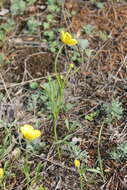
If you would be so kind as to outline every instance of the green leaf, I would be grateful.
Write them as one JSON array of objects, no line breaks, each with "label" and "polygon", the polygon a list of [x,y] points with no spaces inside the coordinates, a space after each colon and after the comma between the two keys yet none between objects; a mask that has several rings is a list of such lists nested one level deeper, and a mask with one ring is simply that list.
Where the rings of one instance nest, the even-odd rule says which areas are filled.
[{"label": "green leaf", "polygon": [[28,5],[32,5],[38,0],[26,0]]},{"label": "green leaf", "polygon": [[31,89],[35,89],[34,90],[38,88],[38,83],[36,82],[31,82],[29,85]]},{"label": "green leaf", "polygon": [[48,22],[44,22],[43,25],[44,29],[49,29],[50,25]]},{"label": "green leaf", "polygon": [[33,17],[30,18],[32,19],[29,19],[27,23],[29,32],[31,34],[33,34],[37,32],[37,27],[41,25],[42,24]]},{"label": "green leaf", "polygon": [[1,29],[0,34],[0,41],[3,42],[7,39],[6,38],[5,31],[4,33]]},{"label": "green leaf", "polygon": [[88,57],[90,57],[91,56],[92,50],[88,48],[89,49],[85,49],[85,52]]},{"label": "green leaf", "polygon": [[0,93],[0,102],[3,100],[4,96],[4,95],[1,91]]},{"label": "green leaf", "polygon": [[101,9],[104,8],[104,3],[100,2],[98,2],[97,1],[96,6]]},{"label": "green leaf", "polygon": [[86,39],[78,39],[79,44],[80,46],[83,50],[87,48],[88,48],[89,44],[88,40]]},{"label": "green leaf", "polygon": [[101,174],[101,171],[98,169],[90,168],[85,169],[89,172]]},{"label": "green leaf", "polygon": [[87,25],[82,29],[84,30],[86,34],[90,35],[91,34],[93,29],[94,29],[94,26],[93,26],[89,24]]},{"label": "green leaf", "polygon": [[26,3],[22,0],[15,0],[11,5],[11,9],[10,7],[12,14],[16,15],[17,14],[23,14],[26,8]]}]

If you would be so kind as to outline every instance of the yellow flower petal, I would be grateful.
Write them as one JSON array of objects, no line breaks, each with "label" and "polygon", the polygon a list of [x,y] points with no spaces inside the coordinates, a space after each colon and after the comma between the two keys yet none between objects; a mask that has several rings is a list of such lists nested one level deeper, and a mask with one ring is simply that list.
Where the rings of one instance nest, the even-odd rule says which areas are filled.
[{"label": "yellow flower petal", "polygon": [[64,43],[65,39],[65,32],[63,31],[61,31],[60,35],[61,41],[63,41]]},{"label": "yellow flower petal", "polygon": [[3,168],[0,168],[0,178],[1,180],[4,176],[4,172]]},{"label": "yellow flower petal", "polygon": [[60,37],[62,42],[68,45],[72,46],[77,44],[78,43],[76,39],[73,38],[71,34],[67,32],[61,31],[61,36]]},{"label": "yellow flower petal", "polygon": [[31,141],[41,136],[41,131],[40,130],[36,130],[30,125],[24,125],[24,126],[20,128],[20,130],[24,137],[25,138],[30,141]]},{"label": "yellow flower petal", "polygon": [[72,69],[74,68],[74,64],[72,63],[68,66]]},{"label": "yellow flower petal", "polygon": [[79,168],[80,166],[80,161],[78,160],[74,160],[74,163],[75,167]]},{"label": "yellow flower petal", "polygon": [[31,130],[32,129],[33,130],[34,129],[33,126],[26,124],[22,127],[20,128],[23,130]]},{"label": "yellow flower petal", "polygon": [[29,132],[26,136],[27,139],[30,140],[30,141],[35,139],[41,136],[41,134],[40,130],[33,130],[33,132],[32,130],[30,134]]}]

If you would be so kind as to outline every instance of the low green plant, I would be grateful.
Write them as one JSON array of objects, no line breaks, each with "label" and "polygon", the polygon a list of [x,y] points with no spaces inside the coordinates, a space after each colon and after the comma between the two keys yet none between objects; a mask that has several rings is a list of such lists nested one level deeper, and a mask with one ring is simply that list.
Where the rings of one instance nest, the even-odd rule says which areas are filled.
[{"label": "low green plant", "polygon": [[1,91],[0,94],[0,104],[2,102],[5,96]]},{"label": "low green plant", "polygon": [[55,13],[59,13],[60,11],[60,9],[57,4],[52,4],[48,5],[48,10]]},{"label": "low green plant", "polygon": [[2,43],[3,44],[6,40],[6,35],[4,31],[2,30],[0,30],[0,45]]},{"label": "low green plant", "polygon": [[108,34],[104,31],[105,32],[100,31],[99,34],[99,38],[104,41],[106,41],[108,38]]},{"label": "low green plant", "polygon": [[114,100],[109,104],[103,104],[102,109],[102,111],[104,111],[106,115],[106,117],[105,122],[108,123],[112,123],[115,119],[120,120],[121,119],[123,114],[123,110],[122,105],[119,101]]},{"label": "low green plant", "polygon": [[45,20],[42,25],[43,25],[44,30],[43,35],[45,38],[45,40],[44,40],[48,45],[50,51],[54,53],[57,53],[61,45],[60,44],[58,40],[56,40],[58,31],[59,31],[59,28],[55,28],[53,31],[52,28],[54,28],[54,23],[56,26],[57,21],[57,17],[60,11],[60,6],[58,2],[59,1],[54,0],[52,1],[48,0],[47,3],[48,7],[47,7],[49,12],[48,15],[47,15]]},{"label": "low green plant", "polygon": [[46,104],[47,100],[47,98],[44,94],[41,89],[38,88],[36,82],[35,84],[33,83],[31,84],[30,85],[30,89],[32,89],[32,91],[28,98],[25,100],[25,106],[28,112],[29,111],[35,111],[33,112],[38,111],[39,113],[39,111],[43,112],[41,111],[47,111],[48,109]]},{"label": "low green plant", "polygon": [[7,33],[8,33],[12,30],[14,25],[14,21],[12,19],[8,19],[5,23],[0,25],[0,41],[2,44],[5,43],[5,42],[7,38],[6,37]]},{"label": "low green plant", "polygon": [[126,160],[127,160],[127,143],[123,143],[118,146],[119,147],[113,148],[115,149],[111,151],[110,154],[111,158],[119,162]]},{"label": "low green plant", "polygon": [[[74,132],[72,131],[76,130],[77,127],[82,127],[81,123],[78,121],[70,121],[67,119],[65,119],[65,123],[68,130],[68,132]],[[72,106],[74,106],[73,104]]]},{"label": "low green plant", "polygon": [[75,51],[72,51],[71,60],[74,62],[78,62],[76,61],[81,62],[82,61],[81,54],[80,55],[79,51],[73,50]]},{"label": "low green plant", "polygon": [[104,8],[104,3],[102,2],[97,2],[97,0],[90,0],[91,3],[96,6],[96,7],[102,9],[100,8]]},{"label": "low green plant", "polygon": [[31,82],[29,85],[29,86],[32,90],[36,90],[39,86],[37,82]]},{"label": "low green plant", "polygon": [[50,12],[55,13],[59,13],[60,12],[60,8],[58,2],[55,0],[48,0],[47,2],[48,6],[49,7],[47,7]]},{"label": "low green plant", "polygon": [[6,33],[11,31],[14,25],[15,24],[13,19],[8,19],[6,23],[0,25],[0,30],[2,30]]},{"label": "low green plant", "polygon": [[11,3],[11,7],[10,8],[13,15],[19,15],[17,14],[22,15],[26,9],[26,2],[22,0],[15,0]]},{"label": "low green plant", "polygon": [[84,63],[87,58],[90,57],[92,51],[89,47],[89,41],[86,39],[78,39],[78,43],[79,47],[75,47],[77,46],[71,48],[69,55],[71,61],[73,62]]},{"label": "low green plant", "polygon": [[[76,169],[79,174],[80,178],[80,189],[83,190],[84,190],[85,186],[85,181],[89,181],[95,176],[93,175],[99,174],[101,175],[101,172],[99,168],[90,168],[87,166],[88,152],[87,154],[86,150],[81,150],[81,148],[73,142],[69,142],[65,141],[64,144],[67,145],[67,149],[68,149],[72,158],[77,162],[78,162],[78,166],[74,161]],[[87,180],[87,172],[93,173],[94,174],[92,175],[90,180],[89,176]]]},{"label": "low green plant", "polygon": [[55,38],[55,34],[54,31],[48,30],[50,31],[44,31],[43,34],[46,38],[47,36],[48,42],[49,40],[51,44],[52,42]]},{"label": "low green plant", "polygon": [[[100,174],[101,176],[101,172],[99,168],[89,168],[86,164],[82,163],[81,163],[80,167],[77,168],[77,171],[80,177],[80,189],[82,190],[87,189],[86,182],[93,183],[94,183],[94,179],[93,181],[95,175]],[[90,175],[92,176],[90,177],[88,176],[87,178],[87,174],[89,173],[92,173]]]},{"label": "low green plant", "polygon": [[99,112],[97,111],[90,113],[85,116],[85,120],[92,121],[93,121],[96,116],[98,116]]},{"label": "low green plant", "polygon": [[87,154],[86,150],[81,150],[81,148],[77,145],[73,143],[68,143],[67,145],[69,150],[71,154],[71,157],[78,160],[82,161],[86,163],[87,162],[88,152]]},{"label": "low green plant", "polygon": [[38,27],[42,24],[40,22],[33,17],[31,17],[28,21],[27,23],[28,29],[29,34],[33,34],[37,33],[37,31]]},{"label": "low green plant", "polygon": [[49,48],[52,53],[57,53],[57,52],[60,47],[60,45],[59,41],[54,40],[54,42],[53,40],[50,44],[49,42]]},{"label": "low green plant", "polygon": [[26,0],[27,4],[28,5],[32,5],[38,0]]},{"label": "low green plant", "polygon": [[48,14],[46,18],[46,19],[48,23],[52,23],[53,22],[54,23],[55,22],[54,15],[52,14]]},{"label": "low green plant", "polygon": [[92,35],[93,34],[93,30],[95,27],[89,24],[88,24],[84,26],[82,30],[82,32],[84,32],[88,35]]}]

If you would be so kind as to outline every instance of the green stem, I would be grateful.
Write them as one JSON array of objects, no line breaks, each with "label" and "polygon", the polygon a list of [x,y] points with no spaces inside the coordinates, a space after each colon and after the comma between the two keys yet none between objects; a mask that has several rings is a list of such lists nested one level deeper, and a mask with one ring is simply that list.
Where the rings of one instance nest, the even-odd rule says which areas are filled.
[{"label": "green stem", "polygon": [[57,142],[58,139],[57,134],[57,118],[58,117],[54,116],[54,131],[55,141]]},{"label": "green stem", "polygon": [[[57,131],[57,123],[58,115],[56,116],[54,116],[54,130],[55,142],[59,141],[58,140]],[[55,145],[57,146],[57,151],[60,161],[61,159],[61,157],[59,144]]]},{"label": "green stem", "polygon": [[59,50],[56,56],[55,61],[55,72],[57,75],[57,66],[58,58],[64,46],[65,45],[62,45]]},{"label": "green stem", "polygon": [[98,158],[101,172],[103,180],[105,183],[105,179],[103,170],[103,166],[100,152],[100,143],[101,139],[102,131],[104,124],[104,122],[101,127],[99,132],[98,143]]},{"label": "green stem", "polygon": [[83,176],[80,168],[77,169],[79,170],[77,170],[79,174],[80,178],[80,189],[83,190],[84,185],[83,184]]},{"label": "green stem", "polygon": [[80,173],[80,189],[83,190],[83,177]]}]

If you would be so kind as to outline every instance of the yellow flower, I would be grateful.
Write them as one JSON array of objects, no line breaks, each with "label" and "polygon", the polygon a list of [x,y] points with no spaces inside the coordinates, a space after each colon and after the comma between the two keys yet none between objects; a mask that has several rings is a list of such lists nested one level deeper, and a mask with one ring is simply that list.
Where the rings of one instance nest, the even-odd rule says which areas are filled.
[{"label": "yellow flower", "polygon": [[67,32],[61,31],[61,33],[60,37],[62,42],[70,46],[73,46],[77,44],[78,43],[76,39],[73,38],[71,34]]},{"label": "yellow flower", "polygon": [[39,130],[34,129],[33,126],[27,124],[25,125],[24,126],[20,128],[21,132],[26,139],[30,141],[31,141],[41,136],[41,131]]},{"label": "yellow flower", "polygon": [[3,168],[0,168],[0,178],[1,180],[4,176],[4,172]]},{"label": "yellow flower", "polygon": [[69,67],[73,69],[74,68],[74,64],[72,62],[69,66],[71,66]]},{"label": "yellow flower", "polygon": [[80,166],[80,161],[78,160],[74,160],[74,163],[75,167],[79,168]]}]

